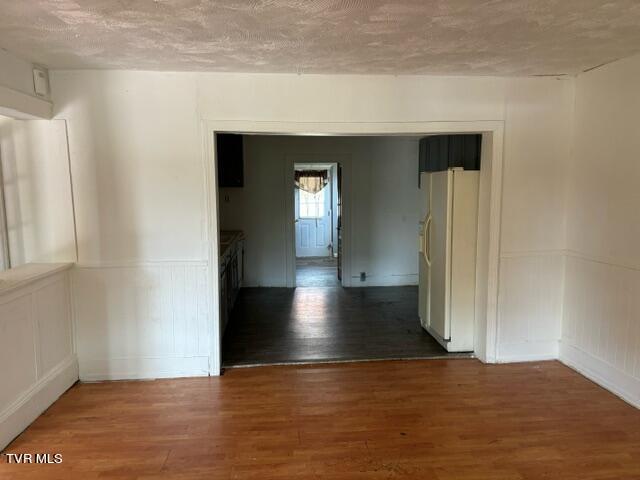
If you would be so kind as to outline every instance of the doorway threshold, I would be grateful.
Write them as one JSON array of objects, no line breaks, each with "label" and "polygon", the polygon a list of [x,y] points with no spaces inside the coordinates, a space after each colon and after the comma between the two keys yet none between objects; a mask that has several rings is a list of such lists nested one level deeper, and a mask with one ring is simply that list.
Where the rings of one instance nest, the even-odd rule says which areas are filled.
[{"label": "doorway threshold", "polygon": [[367,358],[347,359],[323,359],[297,360],[278,362],[263,362],[229,365],[223,365],[223,369],[232,369],[249,368],[273,366],[308,365],[340,364],[345,363],[379,362],[386,361],[443,360],[468,359],[476,359],[474,352],[457,352],[428,356],[407,356]]}]

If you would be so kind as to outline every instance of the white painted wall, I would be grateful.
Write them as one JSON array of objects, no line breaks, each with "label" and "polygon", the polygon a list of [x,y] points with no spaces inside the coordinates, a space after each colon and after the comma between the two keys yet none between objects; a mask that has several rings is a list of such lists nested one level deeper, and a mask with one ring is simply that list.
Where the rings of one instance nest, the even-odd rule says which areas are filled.
[{"label": "white painted wall", "polygon": [[2,164],[4,196],[8,228],[10,259],[13,267],[31,262],[75,262],[76,258],[71,187],[65,122],[61,120],[50,121],[42,120],[15,120],[0,116],[0,160]]},{"label": "white painted wall", "polygon": [[[390,285],[417,285],[417,259],[416,240],[420,209],[419,191],[417,186],[418,156],[418,139],[397,137],[309,137],[245,136],[245,187],[221,189],[220,215],[222,228],[243,230],[247,236],[245,251],[247,256],[245,284],[251,286],[286,287],[286,257],[289,253],[285,237],[287,214],[285,209],[286,195],[294,195],[283,187],[288,157],[330,161],[344,158],[350,173],[351,185],[343,185],[351,190],[351,204],[344,207],[351,208],[351,270],[355,286]],[[367,272],[367,282],[359,282],[360,271]]]},{"label": "white painted wall", "polygon": [[509,84],[505,112],[505,138],[500,271],[499,287],[498,358],[502,361],[557,358],[559,351],[560,328],[562,315],[563,259],[565,240],[565,194],[568,160],[570,153],[570,128],[572,124],[573,88],[571,83],[552,80],[547,84],[531,79]]},{"label": "white painted wall", "polygon": [[[509,267],[503,270],[500,285],[525,285],[513,280],[529,277],[539,300],[532,306],[524,287],[500,290],[499,352],[507,345],[503,359],[547,357],[556,353],[560,316],[557,307],[550,307],[543,288],[546,283],[562,285],[562,274],[551,260],[564,237],[564,194],[558,185],[562,185],[570,130],[573,86],[572,80],[499,78],[356,76],[320,76],[172,73],[112,71],[52,71],[52,86],[57,118],[67,118],[79,241],[80,270],[92,267],[93,291],[76,299],[79,329],[79,347],[92,344],[105,328],[125,342],[126,334],[117,330],[133,314],[117,309],[118,290],[128,291],[135,303],[141,289],[126,290],[127,285],[135,286],[134,277],[152,266],[199,266],[208,262],[201,119],[308,122],[384,122],[492,120],[505,122],[505,161],[502,225],[502,251],[509,254]],[[158,349],[147,351],[137,340],[128,353],[133,376],[138,364],[135,360],[155,356],[171,360],[184,354]],[[101,367],[83,372],[94,379],[115,369],[122,352],[106,349],[101,352]],[[160,310],[168,299],[162,287],[152,281],[144,289],[151,305]],[[142,310],[136,318],[150,329],[158,329],[151,311]],[[531,273],[529,257],[546,257],[537,273]],[[201,331],[180,329],[179,334],[200,340]],[[152,376],[152,372],[141,368],[136,371],[141,376]],[[80,364],[96,359],[80,354]],[[108,279],[118,270],[120,283]],[[93,306],[92,299],[101,297],[104,303]],[[106,325],[94,326],[95,318]],[[375,175],[370,182],[382,182]]]},{"label": "white painted wall", "polygon": [[63,81],[53,78],[53,88],[59,92],[55,103],[61,107],[59,116],[68,118],[70,150],[78,232],[78,261],[73,280],[81,379],[124,378],[206,375],[208,371],[209,316],[205,310],[212,294],[203,285],[207,262],[204,180],[194,75],[188,74],[152,73],[141,77],[105,72],[89,82],[82,73],[71,74]]},{"label": "white painted wall", "polygon": [[68,118],[70,150],[76,209],[80,266],[117,265],[146,262],[189,262],[205,260],[204,200],[201,149],[194,77],[189,74],[143,73],[141,77],[104,72],[90,81],[81,73],[73,75],[61,82],[58,73],[51,83],[57,91],[56,104],[59,108],[58,117]]},{"label": "white painted wall", "polygon": [[73,344],[71,311],[69,266],[59,265],[31,265],[0,274],[1,285],[0,292],[0,367],[0,451],[45,410],[67,389],[78,379],[78,367]]},{"label": "white painted wall", "polygon": [[640,407],[640,248],[640,164],[638,160],[640,149],[640,123],[637,118],[640,107],[640,56],[635,56],[578,76],[576,83],[575,126],[571,172],[568,191],[566,287],[562,333],[561,359],[636,405]]}]

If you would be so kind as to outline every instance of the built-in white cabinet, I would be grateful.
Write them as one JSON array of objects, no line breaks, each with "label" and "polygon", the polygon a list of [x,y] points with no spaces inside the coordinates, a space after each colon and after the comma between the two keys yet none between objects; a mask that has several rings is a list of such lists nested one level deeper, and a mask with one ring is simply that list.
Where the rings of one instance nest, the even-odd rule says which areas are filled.
[{"label": "built-in white cabinet", "polygon": [[78,379],[78,366],[74,346],[70,298],[70,264],[26,264],[19,267],[0,273],[0,373],[0,451],[32,422]]}]

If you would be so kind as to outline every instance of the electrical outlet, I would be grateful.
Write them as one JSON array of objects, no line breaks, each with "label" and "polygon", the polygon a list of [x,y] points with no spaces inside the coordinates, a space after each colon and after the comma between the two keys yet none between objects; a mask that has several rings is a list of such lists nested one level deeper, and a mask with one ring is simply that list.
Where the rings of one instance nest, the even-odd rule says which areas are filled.
[{"label": "electrical outlet", "polygon": [[366,272],[360,272],[360,281],[362,282],[366,281]]}]

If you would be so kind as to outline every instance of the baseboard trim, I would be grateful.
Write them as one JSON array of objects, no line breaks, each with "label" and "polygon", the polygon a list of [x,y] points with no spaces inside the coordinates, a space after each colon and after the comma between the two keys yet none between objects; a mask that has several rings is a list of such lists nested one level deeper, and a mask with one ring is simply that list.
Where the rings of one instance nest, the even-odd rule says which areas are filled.
[{"label": "baseboard trim", "polygon": [[640,379],[634,377],[624,372],[612,365],[574,346],[561,342],[560,349],[560,361],[564,364],[606,389],[634,407],[640,409]]},{"label": "baseboard trim", "polygon": [[559,356],[559,341],[555,340],[546,341],[526,342],[514,344],[505,344],[499,345],[497,359],[497,363],[515,363],[540,361],[557,360]]},{"label": "baseboard trim", "polygon": [[393,275],[368,275],[365,281],[360,281],[360,275],[351,276],[351,282],[350,286],[354,288],[363,287],[375,287],[398,286],[416,286],[419,282],[418,274],[399,274]]},{"label": "baseboard trim", "polygon": [[101,359],[81,359],[79,377],[81,381],[135,380],[142,379],[173,378],[209,376],[209,356],[194,356],[192,357],[123,358]]},{"label": "baseboard trim", "polygon": [[4,410],[0,415],[0,452],[8,445],[49,407],[67,390],[78,380],[78,363],[75,355],[71,355],[37,382]]}]

